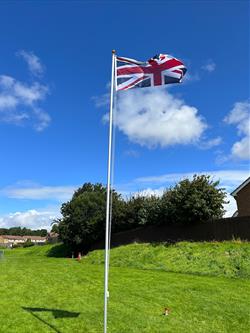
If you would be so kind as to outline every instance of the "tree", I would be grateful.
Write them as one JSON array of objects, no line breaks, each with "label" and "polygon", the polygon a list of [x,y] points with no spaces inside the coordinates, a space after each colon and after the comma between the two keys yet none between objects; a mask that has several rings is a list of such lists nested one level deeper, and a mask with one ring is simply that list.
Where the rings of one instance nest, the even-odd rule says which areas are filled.
[{"label": "tree", "polygon": [[225,212],[223,206],[226,196],[224,189],[218,188],[219,181],[213,181],[209,175],[194,175],[193,180],[186,179],[182,180],[178,184],[166,191],[164,193],[162,197],[161,220],[162,222],[185,223],[205,222],[211,219],[221,218]]},{"label": "tree", "polygon": [[154,195],[149,196],[139,195],[135,195],[127,200],[126,205],[125,221],[125,225],[122,229],[132,229],[130,228],[151,224],[157,224],[159,219],[160,213],[160,208],[161,198]]},{"label": "tree", "polygon": [[55,219],[52,224],[51,232],[56,233],[58,234],[59,232],[59,226],[58,226],[60,222],[60,219]]},{"label": "tree", "polygon": [[41,237],[46,237],[48,233],[46,229],[43,229],[39,230],[39,232]]},{"label": "tree", "polygon": [[0,231],[0,235],[9,235],[24,236],[28,235],[29,236],[40,236],[45,237],[47,234],[47,230],[45,229],[32,230],[24,227],[25,228],[17,227],[12,227],[8,229],[4,228],[1,228]]},{"label": "tree", "polygon": [[[104,238],[105,231],[106,211],[106,188],[100,184],[85,183],[82,187],[75,191],[72,198],[69,202],[63,204],[61,208],[61,213],[63,217],[60,220],[58,225],[60,238],[65,243],[69,245],[76,250],[82,249],[87,250],[94,242]],[[120,195],[113,191],[112,192],[112,199],[113,203],[112,218],[114,226],[117,226],[123,215],[124,202]]]},{"label": "tree", "polygon": [[147,211],[145,205],[145,200],[146,200],[144,196],[136,195],[138,196],[132,196],[126,203],[126,213],[125,224],[126,222],[125,228],[128,229],[139,226],[140,225],[145,225],[147,221]]}]

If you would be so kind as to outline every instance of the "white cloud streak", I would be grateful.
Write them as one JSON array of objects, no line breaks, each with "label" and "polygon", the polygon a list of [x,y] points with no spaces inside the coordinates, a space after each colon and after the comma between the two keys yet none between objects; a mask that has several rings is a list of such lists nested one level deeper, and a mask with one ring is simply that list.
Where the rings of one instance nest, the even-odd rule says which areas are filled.
[{"label": "white cloud streak", "polygon": [[198,147],[203,150],[205,150],[210,149],[221,144],[222,143],[222,139],[221,137],[217,137],[206,141],[205,140],[201,141],[198,143]]},{"label": "white cloud streak", "polygon": [[[124,197],[132,195],[162,195],[165,189],[185,178],[192,178],[194,174],[203,174],[212,175],[214,180],[220,180],[220,187],[226,188],[228,204],[225,203],[226,217],[231,216],[237,209],[235,200],[230,194],[233,190],[241,184],[250,174],[250,170],[218,170],[214,171],[207,171],[183,173],[170,173],[157,176],[141,177],[134,180],[127,186],[121,186],[118,190]],[[15,199],[42,200],[51,200],[60,203],[69,200],[74,192],[79,186],[44,186],[28,182],[6,187],[0,190],[0,195]],[[56,207],[44,209],[33,209],[23,212],[18,212],[10,213],[0,217],[0,227],[24,226],[32,229],[43,228],[50,229],[52,220],[60,216],[59,207]]]},{"label": "white cloud streak", "polygon": [[250,160],[250,104],[249,100],[244,102],[239,102],[235,103],[233,108],[230,112],[225,118],[224,120],[227,124],[236,126],[238,135],[242,137],[241,140],[234,143],[231,149],[231,157],[235,159],[246,160]]},{"label": "white cloud streak", "polygon": [[140,155],[141,154],[137,151],[133,149],[129,149],[125,151],[124,150],[124,155],[129,157],[138,158]]},{"label": "white cloud streak", "polygon": [[20,184],[10,186],[0,189],[0,194],[9,198],[21,199],[40,200],[52,200],[56,201],[61,202],[69,200],[72,196],[74,192],[79,186],[44,186],[37,184],[30,183],[24,184],[20,183]]},{"label": "white cloud streak", "polygon": [[45,69],[38,56],[37,56],[32,52],[27,51],[23,50],[19,50],[21,51],[17,52],[17,55],[22,57],[27,64],[29,69],[30,73],[35,76],[40,77],[43,75]]},{"label": "white cloud streak", "polygon": [[135,183],[147,183],[154,184],[173,183],[177,182],[182,179],[185,178],[192,178],[194,174],[201,175],[203,174],[210,175],[216,179],[220,180],[222,185],[224,184],[228,184],[228,183],[232,186],[236,186],[249,176],[250,172],[249,170],[213,170],[211,171],[196,171],[185,173],[175,173],[165,174],[157,176],[142,177],[135,179]]},{"label": "white cloud streak", "polygon": [[94,96],[91,98],[94,102],[94,103],[97,108],[102,107],[107,107],[109,105],[110,97],[110,93],[106,93],[104,94],[103,94],[99,96]]},{"label": "white cloud streak", "polygon": [[165,147],[178,144],[195,144],[200,138],[207,126],[195,107],[187,105],[184,101],[174,96],[162,89],[150,89],[146,88],[144,89],[121,92],[118,96],[117,109],[114,124],[133,142],[149,148],[154,148],[158,146]]},{"label": "white cloud streak", "polygon": [[199,74],[197,72],[195,73],[190,73],[190,71],[188,71],[185,75],[185,77],[183,81],[183,84],[186,84],[196,82],[201,80],[199,79],[201,79]]}]

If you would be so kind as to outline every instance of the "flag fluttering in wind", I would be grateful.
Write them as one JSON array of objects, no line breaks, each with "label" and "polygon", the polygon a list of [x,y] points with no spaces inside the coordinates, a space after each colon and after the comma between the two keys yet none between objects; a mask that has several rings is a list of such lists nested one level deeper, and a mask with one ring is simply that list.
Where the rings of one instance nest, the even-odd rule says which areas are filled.
[{"label": "flag fluttering in wind", "polygon": [[167,84],[180,83],[187,70],[183,62],[177,59],[170,55],[163,54],[159,54],[145,62],[141,62],[136,60],[122,57],[116,57],[116,70],[117,68],[116,77],[117,80],[116,85],[116,90],[127,90],[127,89],[139,87],[139,88],[146,87],[158,86]]},{"label": "flag fluttering in wind", "polygon": [[107,333],[107,321],[109,290],[109,256],[111,231],[112,209],[112,197],[111,171],[113,170],[114,160],[113,130],[113,108],[114,92],[138,87],[138,88],[158,86],[167,84],[180,83],[187,70],[184,64],[179,60],[169,55],[159,54],[145,62],[142,62],[127,58],[116,56],[115,50],[112,50],[112,57],[111,83],[110,102],[109,125],[108,167],[107,178],[106,222],[105,241],[105,267],[104,290],[104,333]]}]

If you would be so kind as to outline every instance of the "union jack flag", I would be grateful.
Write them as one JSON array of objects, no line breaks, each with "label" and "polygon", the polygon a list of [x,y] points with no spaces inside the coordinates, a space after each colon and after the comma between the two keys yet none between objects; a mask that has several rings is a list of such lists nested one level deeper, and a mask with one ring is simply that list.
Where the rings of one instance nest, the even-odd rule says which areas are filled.
[{"label": "union jack flag", "polygon": [[141,62],[136,60],[122,57],[116,57],[116,66],[117,70],[116,77],[116,90],[126,90],[131,88],[140,87],[138,88],[156,86],[174,83],[180,83],[187,70],[183,63],[179,60],[169,55],[163,54],[159,54],[145,62]]}]

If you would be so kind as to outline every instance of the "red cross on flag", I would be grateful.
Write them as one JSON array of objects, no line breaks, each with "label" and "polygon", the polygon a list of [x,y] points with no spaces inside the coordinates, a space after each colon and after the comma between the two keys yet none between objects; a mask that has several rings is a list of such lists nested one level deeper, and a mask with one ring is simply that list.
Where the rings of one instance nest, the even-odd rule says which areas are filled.
[{"label": "red cross on flag", "polygon": [[176,83],[180,83],[187,70],[183,63],[179,60],[169,55],[163,54],[159,54],[149,60],[145,62],[141,62],[136,60],[122,57],[116,57],[116,90],[126,90],[131,88],[140,87],[138,88],[147,87],[158,86],[168,84]]}]

